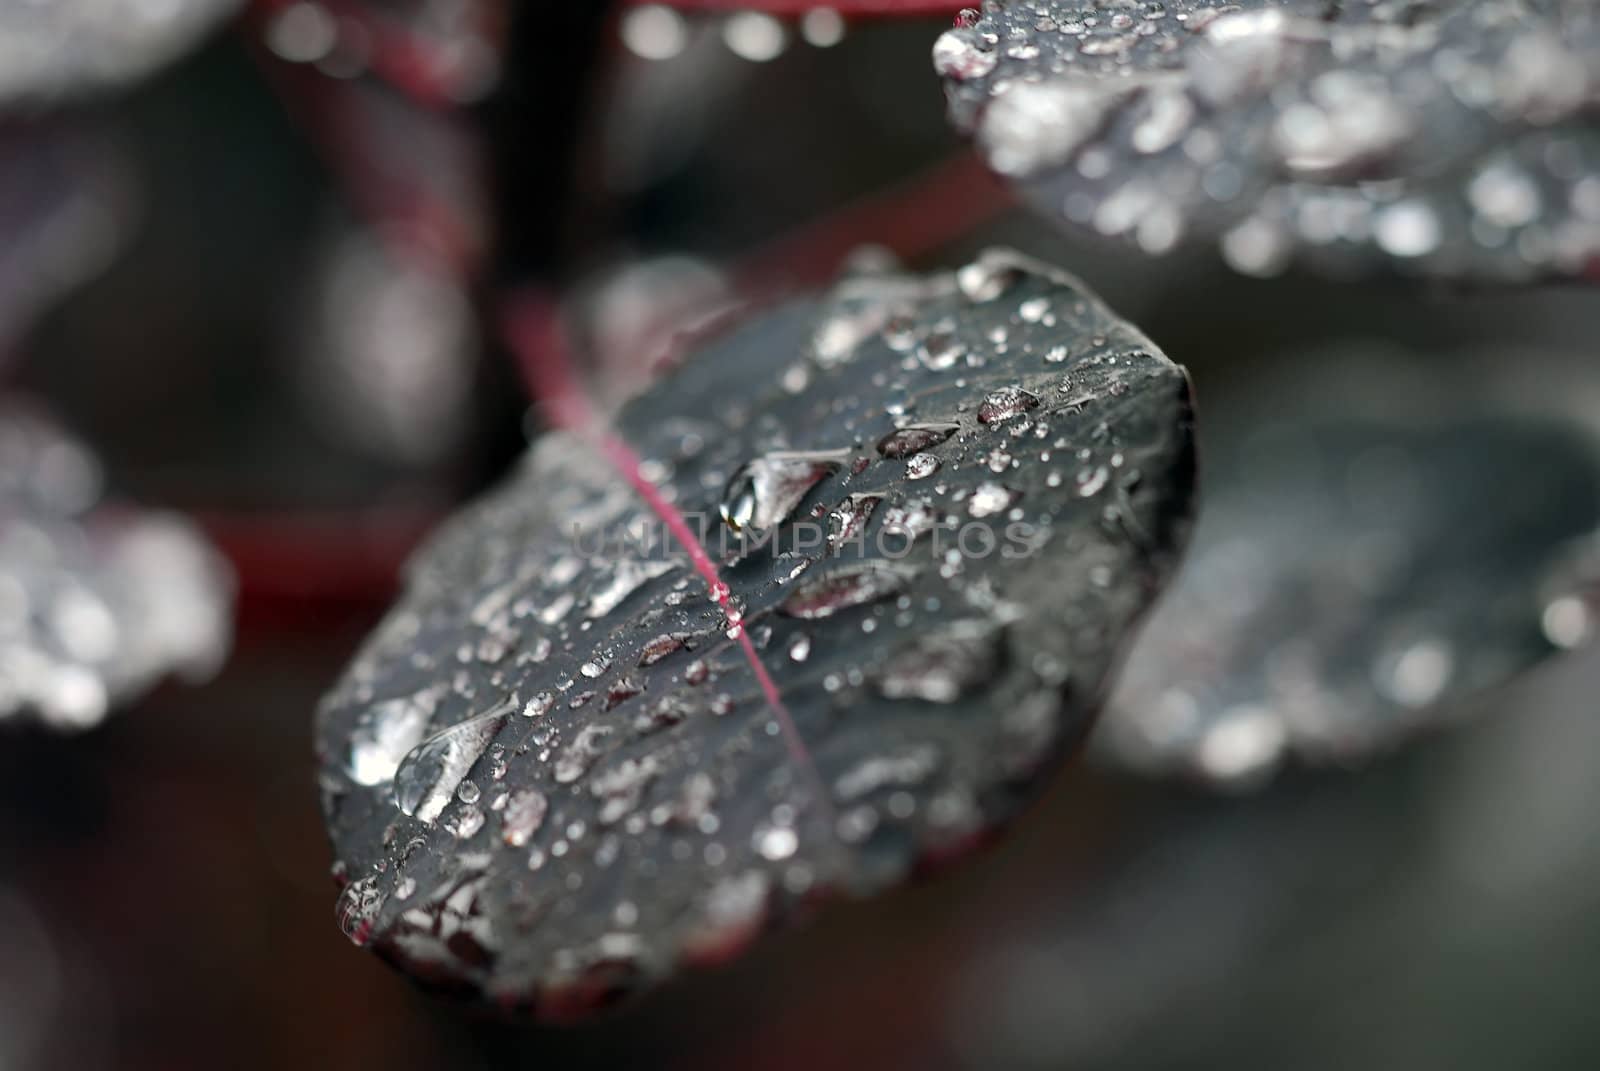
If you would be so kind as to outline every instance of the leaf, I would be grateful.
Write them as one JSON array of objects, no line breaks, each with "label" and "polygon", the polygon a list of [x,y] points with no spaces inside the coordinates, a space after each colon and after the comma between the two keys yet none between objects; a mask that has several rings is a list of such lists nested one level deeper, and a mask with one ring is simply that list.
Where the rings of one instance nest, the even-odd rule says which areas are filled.
[{"label": "leaf", "polygon": [[194,678],[214,672],[227,651],[231,624],[231,580],[226,566],[191,526],[174,515],[100,504],[100,470],[85,448],[32,409],[11,400],[0,413],[0,571],[0,724],[27,716],[57,730],[80,730],[99,723],[114,704],[134,699],[171,672]]},{"label": "leaf", "polygon": [[34,103],[121,87],[139,80],[182,56],[241,7],[240,0],[175,0],[154,4],[138,0],[56,0],[47,4],[7,2],[0,9],[0,106]]},{"label": "leaf", "polygon": [[[412,564],[407,591],[319,711],[324,809],[345,885],[338,912],[345,932],[420,977],[553,1018],[578,1014],[610,996],[735,953],[758,933],[825,895],[869,895],[901,881],[917,866],[954,855],[1013,816],[1083,732],[1122,639],[1172,564],[1190,506],[1193,462],[1187,384],[1183,372],[1070,278],[1009,253],[992,253],[954,275],[850,277],[825,297],[785,304],[714,343],[620,413],[616,428],[719,563],[729,595],[710,599],[683,552],[599,449],[573,433],[546,434],[513,477],[446,527]],[[749,639],[777,694],[769,699],[742,655],[739,638]]]},{"label": "leaf", "polygon": [[944,78],[953,122],[974,136],[992,168],[1015,179],[1032,202],[1073,229],[1126,241],[1151,254],[1163,254],[1187,239],[1218,241],[1228,262],[1248,274],[1276,275],[1292,261],[1341,274],[1379,268],[1483,283],[1591,275],[1600,244],[1600,142],[1584,115],[1599,96],[1600,21],[1590,3],[1479,0],[1452,4],[1327,4],[1317,0],[1250,0],[1223,8],[1188,0],[1142,4],[1001,0],[973,25],[947,31],[934,46],[934,64]]},{"label": "leaf", "polygon": [[[1376,406],[1333,392],[1324,395],[1302,377],[1291,382],[1298,406],[1267,390],[1254,402],[1227,404],[1205,443],[1208,497],[1186,565],[1135,646],[1096,738],[1097,751],[1115,764],[1150,773],[1184,773],[1221,786],[1255,787],[1292,756],[1318,764],[1359,762],[1451,717],[1463,699],[1502,684],[1558,650],[1586,639],[1590,611],[1580,594],[1598,576],[1586,539],[1600,524],[1600,468],[1590,438],[1563,422],[1513,414],[1503,401],[1436,403],[1410,401]],[[1405,399],[1405,376],[1346,364],[1343,373],[1376,395]]]}]

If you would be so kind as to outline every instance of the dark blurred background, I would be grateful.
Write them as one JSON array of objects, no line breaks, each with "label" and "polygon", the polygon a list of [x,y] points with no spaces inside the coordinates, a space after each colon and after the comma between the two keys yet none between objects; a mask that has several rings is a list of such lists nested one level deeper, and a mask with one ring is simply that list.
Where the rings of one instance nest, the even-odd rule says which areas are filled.
[{"label": "dark blurred background", "polygon": [[[622,368],[667,326],[760,284],[818,284],[853,245],[883,242],[918,267],[948,265],[988,244],[1009,244],[1070,267],[1193,373],[1201,405],[1297,354],[1406,352],[1447,382],[1491,361],[1508,406],[1542,408],[1593,390],[1599,306],[1580,289],[1456,294],[1397,280],[1242,279],[1202,251],[1157,261],[1066,241],[1014,209],[947,130],[927,52],[942,23],[683,19],[649,8],[598,29],[593,56],[503,98],[429,109],[367,74],[340,79],[301,59],[282,25],[246,18],[147,83],[24,123],[6,167],[25,168],[40,130],[70,125],[88,141],[75,179],[102,201],[104,264],[14,332],[9,388],[42,400],[97,452],[118,494],[194,514],[239,573],[239,627],[231,659],[209,684],[166,686],[82,736],[11,727],[0,741],[0,1068],[627,1066],[925,1068],[1582,1068],[1600,1063],[1600,1030],[1588,987],[1600,984],[1600,838],[1597,834],[1600,661],[1580,650],[1466,705],[1458,724],[1356,770],[1288,770],[1261,791],[1235,797],[1073,765],[1011,836],[962,868],[872,903],[837,906],[729,968],[686,978],[589,1026],[555,1030],[502,1024],[427,996],[340,936],[313,780],[312,708],[392,594],[403,554],[437,517],[500,473],[538,424],[481,314],[513,274],[564,289],[593,369]],[[542,153],[575,177],[561,198],[515,185]],[[33,181],[0,219],[26,221],[47,183]],[[573,116],[574,145],[540,125],[543,112]],[[559,262],[528,252],[541,235],[564,250]],[[510,155],[491,143],[520,131],[528,143]],[[540,54],[523,27],[511,60]]]}]

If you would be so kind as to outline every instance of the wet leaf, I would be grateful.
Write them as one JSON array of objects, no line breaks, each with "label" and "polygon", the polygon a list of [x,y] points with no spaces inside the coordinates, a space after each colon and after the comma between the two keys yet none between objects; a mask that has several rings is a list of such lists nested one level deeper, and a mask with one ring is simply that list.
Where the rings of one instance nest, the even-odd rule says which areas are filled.
[{"label": "wet leaf", "polygon": [[28,717],[54,729],[75,730],[97,725],[115,704],[137,697],[169,673],[203,677],[216,669],[227,650],[231,628],[231,579],[226,566],[192,527],[174,515],[102,504],[100,467],[86,449],[38,413],[13,401],[0,410],[0,703],[0,724]]},{"label": "wet leaf", "polygon": [[1409,273],[1490,283],[1591,274],[1600,245],[1600,143],[1585,114],[1599,97],[1600,21],[1590,3],[1477,0],[1445,4],[1327,4],[1317,0],[1252,0],[1224,6],[1184,1],[1153,3],[999,0],[973,25],[950,29],[934,46],[934,64],[945,80],[953,122],[973,135],[992,168],[1015,179],[1035,205],[1074,229],[1130,242],[1149,254],[1162,254],[1186,240],[1216,241],[1233,267],[1251,274],[1274,275],[1293,261],[1343,273],[1385,266]]},{"label": "wet leaf", "polygon": [[[1465,698],[1501,684],[1554,653],[1589,637],[1597,564],[1588,537],[1600,523],[1600,464],[1589,436],[1560,421],[1507,412],[1505,405],[1470,401],[1368,406],[1301,380],[1288,387],[1298,401],[1273,403],[1274,390],[1224,409],[1202,444],[1207,463],[1207,499],[1185,567],[1135,645],[1095,740],[1098,752],[1116,764],[1151,773],[1185,773],[1222,786],[1255,787],[1291,756],[1314,763],[1351,764],[1391,748],[1425,727],[1447,721]],[[1376,394],[1404,397],[1404,377],[1357,365],[1346,372]]]},{"label": "wet leaf", "polygon": [[46,5],[9,0],[0,7],[0,106],[37,102],[114,88],[139,80],[181,56],[241,7],[240,0],[171,0],[155,4],[140,0],[56,0]]},{"label": "wet leaf", "polygon": [[[550,1017],[569,1015],[690,964],[724,958],[819,895],[867,895],[904,879],[917,865],[952,856],[1015,814],[1084,730],[1123,638],[1168,571],[1187,524],[1193,466],[1187,384],[1183,372],[1073,280],[1011,254],[993,253],[956,273],[922,279],[883,274],[846,279],[824,298],[786,304],[711,344],[620,414],[617,430],[644,458],[643,469],[701,534],[730,591],[725,614],[628,484],[585,439],[561,432],[540,439],[517,474],[447,527],[413,563],[407,591],[324,704],[318,719],[325,811],[346,886],[338,910],[346,933],[419,976]],[[913,481],[894,430],[932,426],[917,448],[940,462],[936,476]],[[744,633],[781,694],[782,713],[765,698],[735,638]],[[754,461],[826,456],[827,465],[778,463],[763,476],[803,471],[804,480],[746,479]],[[960,363],[927,362],[929,340],[948,336],[963,350]],[[761,520],[734,532],[721,515],[749,495],[737,516]]]}]

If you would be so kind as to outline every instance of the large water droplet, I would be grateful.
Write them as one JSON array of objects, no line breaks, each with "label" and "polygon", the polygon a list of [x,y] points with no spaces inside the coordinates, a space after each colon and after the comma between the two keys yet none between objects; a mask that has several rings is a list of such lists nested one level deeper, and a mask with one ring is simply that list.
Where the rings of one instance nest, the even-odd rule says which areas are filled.
[{"label": "large water droplet", "polygon": [[978,410],[978,420],[985,424],[998,424],[1039,406],[1039,398],[1030,392],[1016,386],[996,390],[985,397]]},{"label": "large water droplet", "polygon": [[453,798],[458,786],[492,742],[514,708],[509,704],[504,704],[494,710],[445,729],[419,744],[401,762],[394,778],[396,804],[403,813],[425,822],[434,822]]},{"label": "large water droplet", "polygon": [[882,438],[877,445],[878,452],[886,458],[901,459],[927,450],[949,439],[959,428],[959,424],[942,422],[930,422],[909,425],[894,431]]},{"label": "large water droplet", "polygon": [[835,568],[820,576],[808,575],[781,605],[780,611],[789,616],[807,619],[823,618],[848,608],[866,604],[898,593],[906,587],[915,575],[915,570],[905,564],[873,560]]},{"label": "large water droplet", "polygon": [[840,468],[848,456],[848,450],[813,452],[773,452],[745,464],[729,480],[719,508],[723,521],[735,531],[768,529],[781,522],[789,515],[814,485]]},{"label": "large water droplet", "polygon": [[366,711],[350,738],[346,768],[353,780],[362,785],[376,785],[392,779],[406,755],[422,740],[437,704],[437,695],[430,690],[411,696],[392,699],[376,703]]}]

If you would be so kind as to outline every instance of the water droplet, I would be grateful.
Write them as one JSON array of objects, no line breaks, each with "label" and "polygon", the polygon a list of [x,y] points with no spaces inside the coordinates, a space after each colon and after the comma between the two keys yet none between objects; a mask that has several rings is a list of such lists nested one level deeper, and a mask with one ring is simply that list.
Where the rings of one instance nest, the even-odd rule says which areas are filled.
[{"label": "water droplet", "polygon": [[1017,495],[1002,485],[992,481],[985,481],[976,488],[968,501],[968,512],[975,518],[989,517],[1003,512],[1009,508]]},{"label": "water droplet", "polygon": [[683,649],[687,644],[687,636],[674,634],[662,634],[647,643],[641,652],[638,665],[642,667],[654,665],[669,655]]},{"label": "water droplet", "polygon": [[666,696],[635,717],[633,724],[635,732],[642,735],[658,731],[680,723],[686,719],[690,711],[686,703],[676,696]]},{"label": "water droplet", "polygon": [[902,505],[895,505],[886,510],[884,517],[883,528],[885,532],[893,533],[908,541],[914,541],[932,530],[938,524],[938,517],[927,501],[917,499]]},{"label": "water droplet", "polygon": [[1014,417],[1038,407],[1040,398],[1016,385],[997,390],[987,395],[978,410],[978,420],[986,425],[1002,423]]},{"label": "water droplet", "polygon": [[644,790],[659,771],[661,765],[653,756],[641,758],[628,758],[613,766],[594,775],[590,782],[590,793],[602,803],[597,816],[600,825],[615,824],[637,809]]},{"label": "water droplet", "polygon": [[940,468],[940,461],[935,455],[926,453],[919,453],[910,457],[906,463],[906,478],[913,480],[922,479],[930,476]]},{"label": "water droplet", "polygon": [[617,561],[609,584],[591,595],[586,616],[592,619],[607,615],[644,583],[672,571],[676,567],[674,562],[666,561],[627,558]]},{"label": "water droplet", "polygon": [[373,926],[386,898],[379,888],[377,876],[370,876],[348,884],[341,893],[336,904],[336,918],[341,931],[356,946],[364,946],[370,938]]},{"label": "water droplet", "polygon": [[943,33],[935,42],[932,52],[933,63],[936,71],[943,77],[965,80],[980,78],[990,73],[995,68],[998,58],[994,50],[977,34],[968,30],[958,28]]},{"label": "water droplet", "polygon": [[602,742],[612,733],[608,726],[590,724],[583,727],[557,759],[554,768],[554,778],[558,783],[569,784],[581,778],[602,752]]},{"label": "water droplet", "polygon": [[829,548],[836,553],[845,545],[858,539],[882,498],[879,494],[853,494],[830,513],[828,539]]},{"label": "water droplet", "polygon": [[1109,469],[1104,466],[1095,466],[1081,468],[1074,476],[1074,485],[1078,495],[1085,498],[1092,497],[1107,486],[1110,476]]},{"label": "water droplet", "polygon": [[394,788],[397,805],[402,813],[425,822],[435,822],[453,797],[459,784],[493,741],[511,711],[508,704],[445,729],[419,744],[404,758],[395,775]]},{"label": "water droplet", "polygon": [[453,817],[445,819],[443,826],[459,840],[467,840],[481,830],[486,820],[484,812],[476,806],[463,806]]},{"label": "water droplet", "polygon": [[353,780],[362,785],[378,785],[393,778],[403,759],[423,738],[437,703],[437,692],[423,691],[413,696],[388,700],[374,704],[363,715],[359,724],[351,734],[346,768]]},{"label": "water droplet", "polygon": [[873,560],[834,568],[821,575],[808,574],[781,605],[780,611],[788,616],[806,619],[824,618],[845,609],[865,604],[900,593],[915,576],[915,570],[905,564]]},{"label": "water droplet", "polygon": [[1441,241],[1441,227],[1437,216],[1429,205],[1422,201],[1413,199],[1395,203],[1378,212],[1374,225],[1374,233],[1378,246],[1395,257],[1412,258],[1424,256],[1434,251]]},{"label": "water droplet", "polygon": [[819,452],[773,452],[745,464],[730,479],[724,491],[719,509],[724,522],[735,531],[768,529],[785,520],[814,485],[840,468],[848,457],[848,450]]},{"label": "water droplet", "polygon": [[947,440],[960,428],[956,423],[934,423],[930,422],[909,425],[891,432],[878,442],[877,450],[885,458],[900,459],[925,451]]},{"label": "water droplet", "polygon": [[1419,640],[1381,660],[1376,676],[1379,687],[1393,701],[1403,706],[1414,708],[1424,707],[1438,699],[1447,686],[1453,671],[1455,659],[1451,646],[1442,639],[1429,637]]},{"label": "water droplet", "polygon": [[542,793],[532,789],[525,789],[513,793],[507,801],[503,814],[501,836],[505,844],[512,847],[522,847],[526,845],[542,825],[548,810],[548,801]]},{"label": "water droplet", "polygon": [[1024,277],[1025,271],[1015,260],[1012,254],[999,251],[988,251],[979,256],[977,260],[962,267],[957,273],[957,285],[963,295],[971,302],[980,303],[995,300],[1004,295]]},{"label": "water droplet", "polygon": [[1226,711],[1206,731],[1197,750],[1197,762],[1205,775],[1220,782],[1236,782],[1263,776],[1280,762],[1288,745],[1288,734],[1282,722],[1267,709],[1251,706],[1239,706]]},{"label": "water droplet", "polygon": [[884,787],[909,787],[923,782],[935,772],[938,766],[939,752],[933,744],[916,744],[890,755],[875,756],[862,761],[840,776],[835,782],[834,790],[839,799],[846,802],[857,800]]},{"label": "water droplet", "polygon": [[938,331],[929,335],[917,349],[917,359],[925,367],[933,371],[942,371],[953,367],[967,355],[967,347],[950,331]]},{"label": "water droplet", "polygon": [[1550,601],[1541,615],[1542,630],[1549,642],[1562,649],[1573,649],[1587,643],[1594,632],[1594,623],[1589,606],[1582,597],[1574,595],[1563,595]]},{"label": "water droplet", "polygon": [[1002,174],[1023,178],[1066,161],[1102,128],[1107,114],[1123,92],[1087,82],[1062,81],[1038,84],[1020,82],[992,101],[983,114],[977,134],[980,145],[991,167]]},{"label": "water droplet", "polygon": [[610,711],[623,702],[636,696],[645,691],[645,685],[641,682],[628,677],[623,677],[613,683],[607,692],[604,707],[605,711]]},{"label": "water droplet", "polygon": [[546,714],[554,707],[555,697],[550,691],[541,691],[533,696],[526,704],[522,710],[522,715],[526,717],[537,717]]},{"label": "water droplet", "polygon": [[798,836],[794,830],[785,826],[769,826],[758,828],[754,837],[755,848],[761,856],[771,861],[780,861],[793,856],[798,847]]}]

